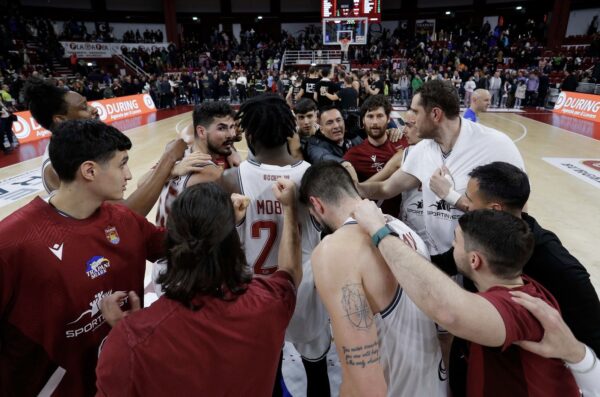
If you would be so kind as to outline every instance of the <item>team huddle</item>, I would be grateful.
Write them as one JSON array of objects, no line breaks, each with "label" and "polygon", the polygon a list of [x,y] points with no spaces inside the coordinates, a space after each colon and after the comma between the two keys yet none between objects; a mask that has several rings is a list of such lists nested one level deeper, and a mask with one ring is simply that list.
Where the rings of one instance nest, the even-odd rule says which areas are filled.
[{"label": "team huddle", "polygon": [[[0,222],[0,396],[133,396],[192,395],[221,396],[283,396],[282,347],[286,340],[300,353],[307,380],[306,396],[331,395],[326,355],[334,343],[342,369],[340,396],[600,396],[600,302],[584,266],[564,248],[554,233],[542,228],[526,210],[531,188],[521,153],[506,134],[461,117],[459,96],[450,82],[430,80],[415,95],[401,127],[391,120],[392,104],[373,87],[359,108],[360,128],[347,129],[348,114],[336,107],[337,91],[325,76],[324,102],[296,93],[294,102],[272,93],[248,98],[236,113],[227,102],[204,102],[194,108],[190,137],[170,142],[156,165],[141,178],[135,191],[123,199],[127,183],[132,177],[127,164],[132,141],[120,131],[97,120],[97,114],[79,94],[58,89],[40,80],[29,80],[24,91],[34,118],[53,133],[41,170],[48,198],[38,197]],[[146,261],[153,262],[153,285],[160,299],[145,309],[143,303]],[[250,151],[243,161],[234,144],[244,137]],[[145,218],[158,201],[156,225]],[[350,79],[342,89],[354,90]]]}]

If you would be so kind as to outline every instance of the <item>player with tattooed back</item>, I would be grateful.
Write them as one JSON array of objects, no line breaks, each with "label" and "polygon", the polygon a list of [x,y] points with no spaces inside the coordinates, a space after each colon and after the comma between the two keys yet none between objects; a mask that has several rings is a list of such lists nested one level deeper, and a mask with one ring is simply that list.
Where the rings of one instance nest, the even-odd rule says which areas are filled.
[{"label": "player with tattooed back", "polygon": [[[312,266],[317,290],[329,313],[342,369],[342,382],[340,395],[376,396],[424,396],[437,397],[446,395],[446,383],[440,375],[441,355],[435,323],[425,316],[402,290],[368,235],[360,229],[351,217],[352,212],[361,199],[348,172],[336,162],[326,161],[309,168],[303,176],[300,191],[300,200],[308,206],[312,215],[324,229],[332,232],[315,249],[312,256]],[[429,257],[425,243],[417,234],[399,220],[389,217],[387,232],[399,236],[425,258]]]}]

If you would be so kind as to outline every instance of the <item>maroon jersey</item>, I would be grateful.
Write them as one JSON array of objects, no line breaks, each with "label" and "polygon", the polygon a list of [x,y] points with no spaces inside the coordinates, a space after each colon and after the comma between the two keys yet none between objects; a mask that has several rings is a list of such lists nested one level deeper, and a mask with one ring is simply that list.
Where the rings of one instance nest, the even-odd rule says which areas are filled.
[{"label": "maroon jersey", "polygon": [[271,396],[277,367],[286,328],[294,311],[296,298],[291,276],[283,271],[278,271],[268,278],[253,278],[245,293],[232,300],[225,300],[207,296],[198,296],[192,302],[199,310],[194,310],[164,296],[148,308],[134,313],[120,321],[111,332],[102,348],[97,369],[98,396]]},{"label": "maroon jersey", "polygon": [[[388,139],[381,146],[375,146],[366,139],[360,144],[349,149],[344,156],[344,160],[349,161],[355,169],[360,182],[363,182],[383,169],[385,165],[397,151],[408,147],[408,143],[405,136],[394,144]],[[398,217],[400,212],[401,195],[388,200],[383,201],[379,205],[384,213]]]},{"label": "maroon jersey", "polygon": [[[512,300],[508,288],[497,286],[479,294],[492,303],[502,317],[506,330],[506,338],[503,346],[497,348],[485,347],[471,342],[469,352],[467,382],[467,397],[499,397],[503,396],[522,397],[580,397],[579,390],[571,373],[564,365],[562,361],[557,359],[548,359],[524,350],[512,344],[516,341],[522,340],[539,341],[543,337],[544,329],[534,316],[523,307]],[[526,276],[522,276],[526,285],[513,289],[538,297],[558,310],[559,306],[554,297],[542,286]]]},{"label": "maroon jersey", "polygon": [[65,216],[40,198],[36,198],[28,204],[5,219],[0,224],[0,396],[34,396],[44,390],[44,395],[63,396],[89,396],[95,394],[95,369],[99,346],[110,330],[100,311],[100,300],[113,292],[134,290],[142,298],[146,259],[157,259],[164,254],[163,244],[164,232],[124,206],[104,203],[89,219],[78,220]]}]

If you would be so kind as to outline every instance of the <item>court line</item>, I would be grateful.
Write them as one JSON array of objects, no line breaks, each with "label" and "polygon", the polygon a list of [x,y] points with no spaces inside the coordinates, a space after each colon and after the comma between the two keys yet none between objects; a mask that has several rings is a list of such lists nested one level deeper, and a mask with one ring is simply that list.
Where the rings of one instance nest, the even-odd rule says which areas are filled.
[{"label": "court line", "polygon": [[495,114],[491,114],[488,112],[485,113],[495,117],[500,118],[513,123],[517,124],[522,128],[523,132],[521,136],[516,139],[513,140],[514,143],[517,143],[523,139],[527,136],[528,130],[526,126],[521,123],[517,121],[511,120],[505,117],[500,116]]}]

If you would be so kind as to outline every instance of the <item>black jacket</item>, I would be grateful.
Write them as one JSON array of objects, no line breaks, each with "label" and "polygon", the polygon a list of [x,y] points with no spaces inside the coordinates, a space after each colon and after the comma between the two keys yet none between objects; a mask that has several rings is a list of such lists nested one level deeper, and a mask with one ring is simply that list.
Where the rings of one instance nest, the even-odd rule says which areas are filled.
[{"label": "black jacket", "polygon": [[339,162],[343,162],[343,155],[352,147],[362,143],[363,139],[359,137],[349,138],[344,138],[343,144],[341,146],[327,138],[319,131],[310,138],[306,147],[307,161],[312,164],[316,164],[323,161],[332,160]]}]

